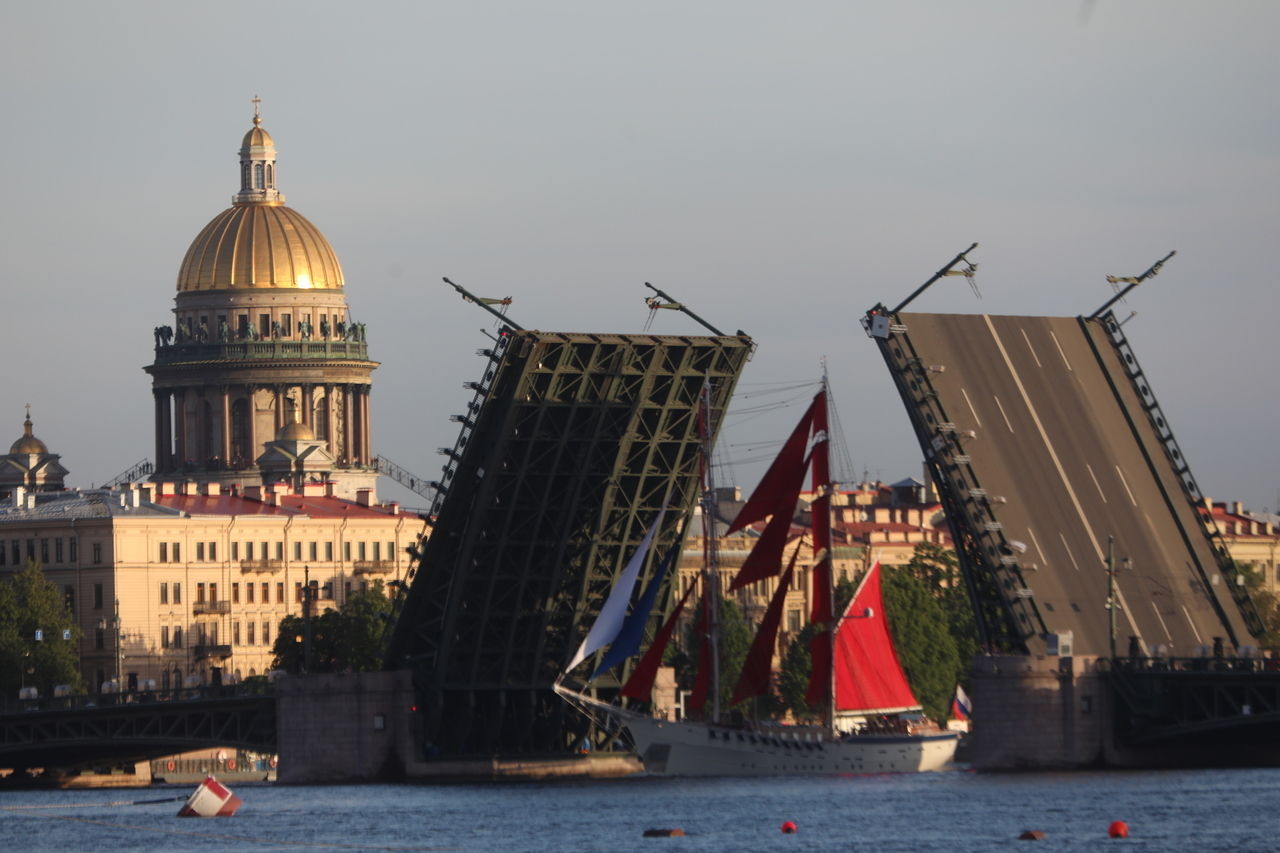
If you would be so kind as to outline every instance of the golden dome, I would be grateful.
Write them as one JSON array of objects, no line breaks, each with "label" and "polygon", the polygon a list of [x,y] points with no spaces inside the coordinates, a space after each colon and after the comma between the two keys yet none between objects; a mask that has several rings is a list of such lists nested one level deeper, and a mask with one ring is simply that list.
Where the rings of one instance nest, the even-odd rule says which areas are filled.
[{"label": "golden dome", "polygon": [[233,206],[216,216],[199,234],[189,248],[181,266],[177,282],[178,292],[255,288],[339,289],[344,285],[343,275],[336,253],[320,231],[302,215],[287,207],[276,204],[245,204]]},{"label": "golden dome", "polygon": [[43,454],[48,454],[47,446],[40,440],[33,435],[32,424],[29,414],[24,422],[24,434],[10,446],[10,455]]},{"label": "golden dome", "polygon": [[242,149],[246,149],[254,147],[266,148],[274,146],[272,138],[268,132],[261,127],[261,118],[255,114],[254,119],[254,127],[247,132],[243,138],[242,143]]},{"label": "golden dome", "polygon": [[281,428],[277,435],[277,441],[312,441],[316,439],[311,428],[305,424],[298,421],[294,421]]}]

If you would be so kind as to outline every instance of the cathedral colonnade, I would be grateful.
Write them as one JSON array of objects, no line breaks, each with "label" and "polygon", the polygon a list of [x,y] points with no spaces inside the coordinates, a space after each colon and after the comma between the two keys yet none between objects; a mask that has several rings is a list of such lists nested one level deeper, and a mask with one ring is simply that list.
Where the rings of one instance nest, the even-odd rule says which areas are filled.
[{"label": "cathedral colonnade", "polygon": [[297,421],[307,425],[342,467],[370,467],[372,463],[370,384],[325,382],[296,385],[260,383],[215,386],[203,385],[154,389],[157,474],[250,469],[268,441],[272,441],[285,425]]}]

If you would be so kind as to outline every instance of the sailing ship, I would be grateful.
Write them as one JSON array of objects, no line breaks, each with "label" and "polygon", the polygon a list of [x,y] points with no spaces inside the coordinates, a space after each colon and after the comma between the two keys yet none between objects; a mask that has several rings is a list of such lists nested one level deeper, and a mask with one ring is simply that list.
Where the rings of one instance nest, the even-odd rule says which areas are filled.
[{"label": "sailing ship", "polygon": [[[830,506],[833,484],[829,473],[827,391],[826,380],[768,471],[729,528],[729,533],[769,519],[730,586],[730,591],[776,576],[778,585],[758,629],[734,691],[732,705],[769,692],[772,659],[787,589],[791,586],[799,545],[785,570],[781,567],[806,471],[812,468],[811,532],[814,550],[810,620],[823,627],[811,640],[812,673],[805,697],[810,706],[823,708],[823,725],[729,724],[720,720],[716,638],[716,607],[720,582],[714,556],[714,500],[708,442],[704,443],[703,525],[709,556],[704,562],[702,608],[696,630],[704,633],[697,681],[685,710],[701,713],[709,696],[713,707],[706,720],[667,720],[565,687],[564,677],[589,656],[609,645],[588,683],[638,652],[645,623],[665,576],[674,564],[678,547],[668,553],[629,615],[625,611],[661,516],[625,568],[588,635],[554,687],[566,701],[607,729],[625,729],[649,773],[692,776],[913,772],[945,769],[953,759],[959,735],[925,719],[899,662],[885,618],[879,564],[871,566],[839,619],[834,619]],[[695,585],[690,585],[619,693],[618,701],[649,702],[663,651]]]}]

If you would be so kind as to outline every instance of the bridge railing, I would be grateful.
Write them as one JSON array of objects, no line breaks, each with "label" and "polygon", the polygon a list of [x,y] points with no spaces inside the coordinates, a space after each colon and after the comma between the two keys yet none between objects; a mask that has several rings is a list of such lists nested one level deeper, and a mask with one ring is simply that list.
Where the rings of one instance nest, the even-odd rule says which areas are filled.
[{"label": "bridge railing", "polygon": [[1168,657],[1162,658],[1150,657],[1099,659],[1097,668],[1130,674],[1165,673],[1184,672],[1188,673],[1229,672],[1251,673],[1270,672],[1280,673],[1280,658],[1267,658],[1254,656],[1244,657],[1202,657]]},{"label": "bridge railing", "polygon": [[36,711],[72,710],[87,708],[189,701],[267,695],[274,694],[274,685],[265,679],[259,678],[251,682],[229,685],[202,685],[161,690],[125,691],[117,693],[86,694],[40,697],[30,699],[6,698],[0,702],[0,712],[5,714]]}]

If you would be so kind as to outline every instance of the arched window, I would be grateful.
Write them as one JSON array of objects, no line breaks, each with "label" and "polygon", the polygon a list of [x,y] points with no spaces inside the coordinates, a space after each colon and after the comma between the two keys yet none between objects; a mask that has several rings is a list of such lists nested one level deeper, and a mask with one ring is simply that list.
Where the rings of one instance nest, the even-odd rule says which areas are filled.
[{"label": "arched window", "polygon": [[250,189],[251,169],[249,162],[244,162],[242,165],[242,189]]},{"label": "arched window", "polygon": [[206,467],[211,467],[212,457],[216,456],[218,452],[215,446],[213,438],[213,408],[209,401],[205,399],[200,406],[200,422],[198,427],[200,440],[200,446],[199,451],[205,462]]},{"label": "arched window", "polygon": [[317,440],[328,440],[328,412],[329,406],[327,397],[318,397],[315,402],[312,422],[313,432]]},{"label": "arched window", "polygon": [[259,189],[264,189],[264,164],[260,162],[254,164],[254,188]]},{"label": "arched window", "polygon": [[272,164],[268,163],[266,166],[266,184],[267,188],[272,188],[275,186],[274,179],[274,168]]}]

